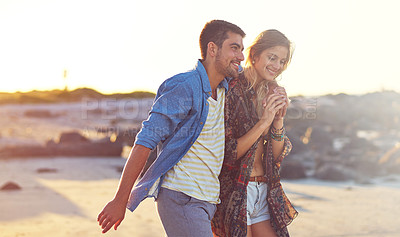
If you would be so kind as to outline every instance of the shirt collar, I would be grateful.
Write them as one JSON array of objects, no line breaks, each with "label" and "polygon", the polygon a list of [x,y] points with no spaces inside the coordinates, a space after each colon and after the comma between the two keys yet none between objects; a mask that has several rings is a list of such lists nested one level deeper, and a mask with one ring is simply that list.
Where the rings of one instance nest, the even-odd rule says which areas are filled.
[{"label": "shirt collar", "polygon": [[[207,93],[211,92],[211,88],[209,78],[205,69],[200,59],[199,59],[197,63],[195,69],[199,72],[203,90],[206,94]],[[220,87],[224,87],[227,91],[228,89],[228,82],[232,79],[230,78],[224,78],[224,80],[217,86]]]}]

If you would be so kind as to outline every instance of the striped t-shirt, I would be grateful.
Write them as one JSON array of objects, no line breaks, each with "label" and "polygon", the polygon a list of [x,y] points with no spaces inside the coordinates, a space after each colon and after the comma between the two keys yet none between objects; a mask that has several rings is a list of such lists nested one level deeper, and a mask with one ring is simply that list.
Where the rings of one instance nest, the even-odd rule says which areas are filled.
[{"label": "striped t-shirt", "polygon": [[217,88],[217,101],[210,97],[208,98],[207,103],[209,110],[207,118],[203,128],[199,136],[189,150],[177,164],[170,170],[166,174],[162,183],[162,187],[182,192],[192,197],[212,203],[217,204],[220,202],[219,197],[220,186],[218,177],[220,173],[223,161],[225,140],[224,129],[224,110],[225,88]]}]

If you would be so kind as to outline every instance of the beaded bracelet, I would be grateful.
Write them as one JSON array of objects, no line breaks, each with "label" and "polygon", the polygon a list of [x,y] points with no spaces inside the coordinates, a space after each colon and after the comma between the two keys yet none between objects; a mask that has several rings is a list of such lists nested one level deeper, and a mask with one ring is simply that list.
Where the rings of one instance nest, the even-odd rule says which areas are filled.
[{"label": "beaded bracelet", "polygon": [[285,129],[284,129],[283,125],[282,128],[279,129],[275,128],[272,124],[271,129],[272,131],[277,134],[278,132],[278,134],[283,133]]},{"label": "beaded bracelet", "polygon": [[278,141],[283,141],[285,136],[285,130],[283,126],[281,129],[277,129],[272,126],[271,130],[270,131],[270,135],[273,140]]},{"label": "beaded bracelet", "polygon": [[284,134],[274,135],[272,132],[271,134],[271,138],[276,141],[283,141],[284,139]]}]

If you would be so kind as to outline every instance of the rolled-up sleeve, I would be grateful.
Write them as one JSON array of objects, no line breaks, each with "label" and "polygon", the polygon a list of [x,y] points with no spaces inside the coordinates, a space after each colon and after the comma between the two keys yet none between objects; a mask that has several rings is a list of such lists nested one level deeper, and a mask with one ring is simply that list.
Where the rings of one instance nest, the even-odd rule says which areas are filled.
[{"label": "rolled-up sleeve", "polygon": [[142,123],[142,127],[136,138],[135,143],[149,148],[154,149],[160,141],[163,141],[173,134],[175,130],[184,119],[188,116],[193,104],[193,99],[190,87],[185,85],[185,83],[180,83],[176,80],[172,81],[167,79],[160,87],[158,91],[152,107],[149,113],[149,117]]},{"label": "rolled-up sleeve", "polygon": [[[288,156],[292,149],[292,145],[288,137],[285,134],[284,140],[284,144],[283,149],[280,155],[275,159],[275,163],[278,168],[280,167],[281,163],[286,156]],[[271,148],[269,149],[272,149],[272,145]]]}]

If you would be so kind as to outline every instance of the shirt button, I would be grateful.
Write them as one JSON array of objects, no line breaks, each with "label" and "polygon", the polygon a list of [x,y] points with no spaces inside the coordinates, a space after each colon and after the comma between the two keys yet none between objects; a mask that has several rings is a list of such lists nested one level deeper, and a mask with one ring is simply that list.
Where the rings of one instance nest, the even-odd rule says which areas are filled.
[{"label": "shirt button", "polygon": [[204,122],[200,122],[200,125],[204,124],[202,123]]},{"label": "shirt button", "polygon": [[145,191],[148,191],[148,188],[145,188]]}]

